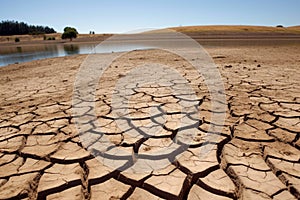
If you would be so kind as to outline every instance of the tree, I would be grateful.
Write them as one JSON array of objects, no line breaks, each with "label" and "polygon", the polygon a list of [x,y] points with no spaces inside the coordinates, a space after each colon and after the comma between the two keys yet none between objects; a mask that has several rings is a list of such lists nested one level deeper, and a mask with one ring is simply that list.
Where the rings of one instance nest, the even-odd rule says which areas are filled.
[{"label": "tree", "polygon": [[52,28],[47,27],[49,26],[43,27],[45,26],[39,26],[29,25],[23,22],[14,21],[10,21],[6,20],[8,21],[1,21],[0,24],[0,35],[13,35],[32,34],[40,34],[55,33],[55,30]]},{"label": "tree", "polygon": [[71,27],[65,27],[64,29],[64,33],[62,35],[62,39],[70,39],[71,42],[73,38],[76,38],[78,33],[76,29]]}]

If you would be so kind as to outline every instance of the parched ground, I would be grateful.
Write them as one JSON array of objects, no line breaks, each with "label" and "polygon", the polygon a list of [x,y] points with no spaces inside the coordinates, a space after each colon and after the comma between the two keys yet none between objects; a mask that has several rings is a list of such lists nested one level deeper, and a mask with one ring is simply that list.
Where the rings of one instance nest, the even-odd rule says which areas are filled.
[{"label": "parched ground", "polygon": [[[207,49],[217,65],[223,78],[227,103],[222,114],[226,114],[224,125],[219,133],[209,131],[211,126],[219,126],[210,122],[212,114],[210,95],[201,77],[182,59],[169,53],[157,50],[135,51],[115,61],[103,75],[96,93],[96,110],[97,118],[108,139],[118,148],[122,148],[129,152],[147,154],[170,146],[181,128],[194,138],[189,142],[189,148],[175,155],[169,156],[171,163],[164,168],[147,173],[135,174],[114,169],[102,164],[82,145],[75,124],[75,118],[72,114],[73,87],[76,74],[86,55],[81,55],[22,63],[0,68],[0,199],[205,199],[276,199],[280,200],[300,198],[300,75],[300,45],[247,46],[211,47]],[[132,120],[128,130],[121,130],[116,124],[117,118],[111,114],[111,99],[117,80],[125,76],[127,71],[137,65],[149,62],[159,62],[177,70],[188,82],[195,92],[199,113],[189,116],[198,126],[180,126],[179,120],[185,115],[180,111],[179,103],[190,100],[172,95],[172,89],[179,87],[182,82],[176,79],[165,85],[126,85],[133,91],[128,99],[129,116]],[[160,132],[145,139],[128,135],[128,131],[136,131],[145,135],[152,128],[146,125],[151,122],[162,128]],[[200,152],[209,145],[213,145],[207,155],[200,156]],[[206,139],[211,134],[217,135],[216,140],[207,144]],[[164,123],[159,121],[163,112],[166,116]]]}]

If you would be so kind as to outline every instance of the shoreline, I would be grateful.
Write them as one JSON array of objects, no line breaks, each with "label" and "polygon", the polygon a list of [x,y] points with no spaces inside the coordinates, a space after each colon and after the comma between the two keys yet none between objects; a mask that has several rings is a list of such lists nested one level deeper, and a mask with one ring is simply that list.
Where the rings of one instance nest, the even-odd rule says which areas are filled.
[{"label": "shoreline", "polygon": [[[255,37],[249,35],[241,37],[234,37],[231,35],[219,36],[221,35],[211,35],[203,37],[198,35],[191,37],[196,41],[205,49],[212,49],[217,47],[224,48],[242,48],[258,47],[279,46],[300,46],[300,36],[277,36],[273,35],[273,37],[266,38],[259,35]],[[47,46],[68,45],[97,45],[104,41],[102,40],[93,40],[85,38],[81,39],[76,39],[72,41],[64,41],[60,40],[54,41],[26,41],[18,43],[0,43],[0,47],[2,47],[2,55],[8,55],[11,53],[5,53],[11,51],[16,51],[17,54],[16,48],[25,48],[22,52],[30,53],[42,52],[46,52]],[[62,55],[58,56],[49,56],[49,58],[62,57],[69,56],[67,55]],[[1,67],[10,66],[16,63],[11,62],[10,64],[0,66]],[[81,52],[73,54],[78,55],[88,54],[88,52],[79,53]],[[37,60],[46,59],[48,58],[37,58],[32,59],[32,61]],[[19,61],[15,61],[19,63],[24,63],[23,61]],[[24,62],[30,62],[29,60]]]}]

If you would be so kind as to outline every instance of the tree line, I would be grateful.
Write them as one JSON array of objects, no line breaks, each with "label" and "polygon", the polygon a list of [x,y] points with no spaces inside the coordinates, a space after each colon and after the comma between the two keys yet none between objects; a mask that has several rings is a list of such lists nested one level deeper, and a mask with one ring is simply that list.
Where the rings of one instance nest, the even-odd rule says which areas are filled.
[{"label": "tree line", "polygon": [[54,29],[47,26],[41,26],[29,25],[23,22],[13,21],[4,21],[0,22],[0,35],[13,35],[32,34],[41,34],[56,33],[56,31]]}]

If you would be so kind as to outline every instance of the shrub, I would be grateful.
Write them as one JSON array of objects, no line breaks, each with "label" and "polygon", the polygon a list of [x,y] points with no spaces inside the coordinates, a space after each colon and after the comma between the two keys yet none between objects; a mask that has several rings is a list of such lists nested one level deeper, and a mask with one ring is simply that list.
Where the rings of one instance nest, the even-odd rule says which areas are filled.
[{"label": "shrub", "polygon": [[278,25],[275,27],[279,28],[283,28],[283,25]]},{"label": "shrub", "polygon": [[20,42],[20,39],[19,38],[15,38],[15,42]]},{"label": "shrub", "polygon": [[71,42],[73,38],[76,38],[78,33],[76,29],[71,27],[65,27],[64,29],[64,33],[62,35],[62,39],[70,39]]}]

